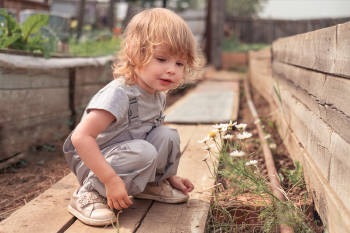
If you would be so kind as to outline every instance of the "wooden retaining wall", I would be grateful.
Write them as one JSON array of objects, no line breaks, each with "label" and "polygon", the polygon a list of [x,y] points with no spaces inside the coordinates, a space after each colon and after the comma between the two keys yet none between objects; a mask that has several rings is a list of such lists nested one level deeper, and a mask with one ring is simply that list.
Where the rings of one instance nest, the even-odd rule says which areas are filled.
[{"label": "wooden retaining wall", "polygon": [[93,59],[91,58],[53,58],[48,60],[39,57],[23,56],[7,54],[0,54],[0,164],[20,154],[25,154],[32,146],[36,146],[61,142],[68,134],[80,118],[83,111],[90,98],[102,87],[109,81],[113,79],[110,68],[111,66],[112,57],[106,57]]},{"label": "wooden retaining wall", "polygon": [[304,167],[305,179],[312,195],[317,209],[324,223],[331,233],[350,232],[350,103],[350,22],[312,32],[280,39],[274,42],[271,50],[267,49],[257,52],[250,52],[249,56],[251,81],[254,87],[270,102],[274,116],[280,127],[280,133],[293,158],[302,162]]},{"label": "wooden retaining wall", "polygon": [[328,18],[318,19],[296,20],[268,19],[261,19],[246,17],[238,17],[226,16],[226,24],[232,33],[243,42],[250,43],[271,43],[275,40],[282,37],[290,36],[298,34],[312,31],[331,26],[349,21],[350,19],[349,17],[343,18]]}]

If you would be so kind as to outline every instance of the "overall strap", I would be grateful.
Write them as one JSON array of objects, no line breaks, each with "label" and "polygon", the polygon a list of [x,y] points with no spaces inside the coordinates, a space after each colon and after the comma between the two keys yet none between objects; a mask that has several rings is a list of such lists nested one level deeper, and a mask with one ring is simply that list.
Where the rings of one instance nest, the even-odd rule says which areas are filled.
[{"label": "overall strap", "polygon": [[129,97],[129,103],[128,116],[128,120],[129,124],[134,120],[138,118],[139,117],[138,108],[138,102],[136,97]]}]

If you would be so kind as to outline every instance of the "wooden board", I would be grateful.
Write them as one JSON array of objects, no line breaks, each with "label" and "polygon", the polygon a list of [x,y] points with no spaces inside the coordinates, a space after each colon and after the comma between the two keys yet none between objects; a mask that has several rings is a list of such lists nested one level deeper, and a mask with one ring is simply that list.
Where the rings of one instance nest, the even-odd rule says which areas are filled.
[{"label": "wooden board", "polygon": [[143,222],[137,232],[144,233],[158,233],[168,232],[171,233],[180,232],[187,233],[204,232],[205,225],[210,203],[211,189],[203,193],[197,192],[207,189],[213,185],[215,181],[211,175],[206,165],[202,160],[205,156],[205,151],[201,149],[202,145],[198,143],[198,140],[203,139],[213,127],[200,125],[195,128],[192,126],[186,126],[196,131],[192,138],[188,147],[182,157],[178,172],[178,175],[189,178],[195,184],[195,190],[191,193],[189,203],[173,205],[155,202],[143,221]]},{"label": "wooden board", "polygon": [[64,233],[95,233],[104,232],[117,233],[115,232],[124,233],[131,233],[135,232],[135,228],[141,223],[143,217],[151,206],[153,201],[147,200],[141,200],[133,199],[133,205],[119,214],[119,232],[116,226],[96,227],[86,225],[81,222],[77,219]]},{"label": "wooden board", "polygon": [[326,28],[311,32],[297,35],[295,36],[279,39],[273,43],[273,56],[274,60],[284,63],[291,64],[309,69],[323,72],[329,74],[350,78],[350,68],[348,64],[350,60],[349,53],[350,55],[349,36],[350,21],[348,23]]},{"label": "wooden board", "polygon": [[279,67],[274,70],[274,78],[277,83],[285,88],[296,98],[331,127],[334,131],[342,137],[350,144],[350,115],[348,115],[349,107],[346,103],[350,102],[350,98],[343,94],[350,92],[350,80],[335,77],[309,71],[284,64],[278,63],[280,64],[274,63],[274,67]]},{"label": "wooden board", "polygon": [[14,90],[25,89],[50,88],[54,87],[57,88],[64,87],[68,87],[68,70],[52,69],[54,70],[41,70],[19,69],[12,69],[8,68],[0,67],[0,90]]},{"label": "wooden board", "polygon": [[295,134],[292,127],[284,120],[284,116],[280,111],[278,114],[274,114],[274,118],[277,122],[279,126],[279,133],[283,139],[283,141],[287,148],[293,159],[301,162],[303,166],[305,180],[307,184],[308,190],[312,195],[316,208],[322,219],[324,224],[327,226],[329,232],[334,233],[342,232],[343,233],[350,233],[350,213],[338,196],[330,186],[327,180],[323,176],[319,168],[311,157],[307,152]]},{"label": "wooden board", "polygon": [[78,183],[74,175],[71,173],[55,184],[49,189],[30,202],[13,213],[6,219],[0,222],[0,233],[15,233],[32,232],[39,233],[58,232],[66,226],[72,223],[75,218],[70,215],[66,209],[72,194],[78,185]]},{"label": "wooden board", "polygon": [[274,81],[272,78],[271,55],[271,48],[269,47],[267,48],[256,52],[254,51],[249,51],[249,77],[253,86],[258,90],[260,90],[261,95],[271,104],[273,103],[272,94],[273,96]]},{"label": "wooden board", "polygon": [[63,58],[52,58],[48,59],[40,57],[27,56],[7,54],[0,53],[0,67],[13,68],[35,69],[40,70],[60,69],[71,68],[75,68],[81,66],[98,66],[107,64],[114,60],[114,56],[95,57],[91,57]]},{"label": "wooden board", "polygon": [[59,114],[60,112],[69,111],[69,101],[68,88],[47,88],[43,89],[34,89],[12,90],[0,90],[0,104],[1,108],[0,115],[0,123],[7,123],[11,121],[18,121],[29,118],[40,117],[40,115],[50,114],[55,113]]},{"label": "wooden board", "polygon": [[39,145],[48,144],[56,142],[61,141],[69,134],[70,128],[69,124],[70,118],[70,112],[62,112],[61,116],[51,115],[46,115],[33,119],[28,119],[21,121],[20,120],[17,126],[15,121],[10,124],[5,124],[0,126],[0,158],[4,158],[18,152],[26,152],[33,145]]},{"label": "wooden board", "polygon": [[348,143],[335,132],[329,126],[297,100],[290,95],[287,90],[282,88],[283,107],[281,108],[284,118],[293,130],[298,139],[310,156],[315,162],[315,164],[320,170],[325,180],[327,180],[334,191],[342,202],[344,206],[350,210],[350,203],[349,199],[350,195],[350,188],[347,177],[350,177],[350,163],[347,157],[350,151],[350,144]]},{"label": "wooden board", "polygon": [[272,65],[273,67],[273,74],[290,81],[296,86],[307,91],[311,95],[315,96],[321,104],[325,105],[329,105],[335,108],[339,111],[349,116],[350,116],[350,105],[347,103],[350,103],[350,96],[343,93],[350,93],[350,80],[336,76],[328,75],[313,71],[304,69],[289,65],[274,61]]}]

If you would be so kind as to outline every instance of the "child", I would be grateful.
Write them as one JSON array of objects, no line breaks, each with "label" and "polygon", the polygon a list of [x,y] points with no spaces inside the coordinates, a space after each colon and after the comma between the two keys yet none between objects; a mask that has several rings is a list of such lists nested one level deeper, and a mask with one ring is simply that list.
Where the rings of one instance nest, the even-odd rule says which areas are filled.
[{"label": "child", "polygon": [[91,225],[107,225],[116,220],[113,208],[120,210],[132,205],[129,195],[139,198],[150,199],[168,203],[179,203],[187,201],[189,192],[193,191],[194,185],[187,179],[176,176],[179,161],[181,154],[179,136],[176,130],[161,125],[164,119],[165,95],[164,91],[175,88],[198,67],[198,59],[194,37],[187,24],[178,16],[169,10],[160,8],[154,8],[142,12],[133,17],[126,29],[118,58],[113,67],[113,72],[115,79],[99,91],[90,101],[85,111],[81,121],[64,143],[63,148],[69,167],[77,177],[80,183],[81,187],[74,192],[68,207],[69,212],[85,223]]}]

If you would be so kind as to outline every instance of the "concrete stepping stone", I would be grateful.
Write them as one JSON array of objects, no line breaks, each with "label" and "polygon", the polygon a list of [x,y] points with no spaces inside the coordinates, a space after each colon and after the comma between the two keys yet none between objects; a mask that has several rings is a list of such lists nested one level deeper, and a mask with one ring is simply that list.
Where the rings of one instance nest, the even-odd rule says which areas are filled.
[{"label": "concrete stepping stone", "polygon": [[201,124],[211,123],[228,122],[228,121],[237,119],[239,98],[239,87],[238,82],[228,81],[215,82],[213,81],[205,81],[201,83],[192,91],[179,101],[169,108],[168,113],[165,119],[165,122],[170,123],[192,124],[203,123]]}]

